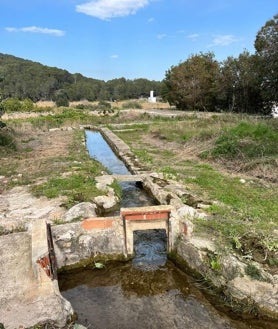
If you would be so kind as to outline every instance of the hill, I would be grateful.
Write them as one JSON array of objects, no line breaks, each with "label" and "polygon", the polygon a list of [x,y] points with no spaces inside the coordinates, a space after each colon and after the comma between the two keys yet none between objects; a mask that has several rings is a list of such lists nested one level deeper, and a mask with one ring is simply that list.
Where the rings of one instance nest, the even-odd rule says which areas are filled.
[{"label": "hill", "polygon": [[150,90],[155,90],[156,95],[160,96],[161,82],[148,80],[143,78],[133,80],[129,80],[122,78],[106,81],[85,77],[78,73],[72,74],[65,70],[54,67],[50,67],[39,63],[9,55],[0,53],[0,99],[13,98],[24,99],[28,98],[33,101],[46,100],[53,100],[62,95],[70,101],[78,101],[84,99],[91,101],[102,100],[110,100],[114,99],[118,100],[145,97],[149,95]]}]

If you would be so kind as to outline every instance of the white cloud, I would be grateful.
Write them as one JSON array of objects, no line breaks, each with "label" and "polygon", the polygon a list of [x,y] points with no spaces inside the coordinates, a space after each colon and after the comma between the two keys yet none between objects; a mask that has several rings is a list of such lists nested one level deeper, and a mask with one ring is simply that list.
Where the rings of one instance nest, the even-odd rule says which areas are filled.
[{"label": "white cloud", "polygon": [[233,43],[238,41],[238,37],[237,39],[234,35],[218,35],[214,37],[211,44],[209,45],[210,47],[215,46],[227,46]]},{"label": "white cloud", "polygon": [[76,11],[91,16],[96,17],[103,20],[108,20],[114,17],[121,17],[131,15],[136,13],[139,9],[144,7],[149,4],[150,0],[92,0],[94,1],[89,1],[83,4],[76,6]]},{"label": "white cloud", "polygon": [[119,58],[119,55],[115,54],[114,54],[110,56],[110,58],[115,59]]},{"label": "white cloud", "polygon": [[35,33],[48,34],[56,36],[63,36],[65,33],[65,31],[54,29],[44,28],[33,26],[28,26],[30,27],[25,27],[19,28],[9,27],[5,28],[6,31],[11,32],[24,32]]},{"label": "white cloud", "polygon": [[156,20],[152,17],[148,19],[148,23],[151,23],[155,21]]}]

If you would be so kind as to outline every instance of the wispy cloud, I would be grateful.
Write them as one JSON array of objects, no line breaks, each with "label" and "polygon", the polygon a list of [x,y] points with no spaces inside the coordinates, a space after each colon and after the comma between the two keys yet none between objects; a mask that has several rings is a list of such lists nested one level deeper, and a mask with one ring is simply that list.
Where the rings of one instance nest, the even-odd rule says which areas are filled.
[{"label": "wispy cloud", "polygon": [[148,19],[148,23],[150,23],[154,22],[155,19],[152,17]]},{"label": "wispy cloud", "polygon": [[214,37],[211,44],[210,43],[209,47],[216,46],[227,46],[238,41],[239,41],[239,39],[233,35],[216,35],[218,36],[214,36]]},{"label": "wispy cloud", "polygon": [[157,37],[157,39],[162,39],[168,36],[166,35],[168,34],[158,34]]},{"label": "wispy cloud", "polygon": [[119,55],[118,54],[114,54],[110,56],[110,58],[115,59],[119,58]]},{"label": "wispy cloud", "polygon": [[122,17],[134,14],[140,9],[146,6],[150,3],[150,0],[92,0],[94,1],[89,1],[82,4],[76,6],[76,11],[91,16],[104,20],[108,20],[115,17]]},{"label": "wispy cloud", "polygon": [[18,28],[12,27],[7,27],[4,29],[8,32],[23,32],[36,33],[47,34],[55,36],[61,36],[65,35],[65,31],[62,30],[45,28],[34,26],[31,26],[27,27]]},{"label": "wispy cloud", "polygon": [[187,34],[187,38],[194,40],[198,38],[200,35],[196,33],[188,35]]}]

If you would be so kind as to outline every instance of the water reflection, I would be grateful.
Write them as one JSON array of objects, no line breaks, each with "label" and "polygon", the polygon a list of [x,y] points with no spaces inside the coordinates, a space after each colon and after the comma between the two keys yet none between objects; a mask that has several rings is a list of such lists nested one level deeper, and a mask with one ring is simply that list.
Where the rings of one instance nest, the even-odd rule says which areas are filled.
[{"label": "water reflection", "polygon": [[91,157],[103,164],[103,166],[107,168],[112,174],[125,175],[130,175],[130,173],[123,162],[118,158],[105,140],[100,132],[87,130],[85,131],[86,137],[86,144],[90,157]]},{"label": "water reflection", "polygon": [[230,319],[216,311],[195,287],[187,276],[169,262],[155,271],[143,271],[135,267],[131,263],[119,264],[109,264],[102,270],[86,269],[79,272],[63,274],[59,279],[60,288],[64,297],[70,301],[78,316],[78,323],[94,329],[136,329],[140,328],[149,329],[210,329],[220,329],[229,328],[246,329],[250,327]]},{"label": "water reflection", "polygon": [[[105,167],[106,167],[111,174],[124,175],[131,175],[123,162],[118,158],[105,140],[100,132],[96,131],[90,131],[85,131],[86,137],[86,144],[90,157],[100,162]],[[156,201],[143,189],[135,182],[125,181],[119,183],[122,189],[122,198],[121,203],[119,207],[123,208],[155,205]],[[108,213],[107,215],[116,215],[120,212],[118,211],[112,213]]]}]

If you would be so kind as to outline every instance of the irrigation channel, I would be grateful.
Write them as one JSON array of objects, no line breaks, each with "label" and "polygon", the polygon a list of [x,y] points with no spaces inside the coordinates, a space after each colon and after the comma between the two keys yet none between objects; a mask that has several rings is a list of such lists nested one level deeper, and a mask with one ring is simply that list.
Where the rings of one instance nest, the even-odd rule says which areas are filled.
[{"label": "irrigation channel", "polygon": [[[166,234],[163,230],[135,231],[134,244],[135,257],[131,262],[121,263],[108,263],[101,269],[88,268],[62,273],[59,277],[59,284],[62,295],[70,301],[78,316],[77,322],[91,329],[157,329],[180,328],[195,329],[227,329],[268,328],[262,323],[256,323],[236,318],[233,313],[224,312],[220,305],[213,305],[205,296],[200,284],[176,267],[167,259],[166,248]],[[103,164],[111,173],[126,175],[130,174],[122,161],[118,159],[99,132],[86,131],[87,146],[90,156]],[[122,207],[153,205],[154,200],[149,196],[133,182],[122,182],[123,196]]]}]

